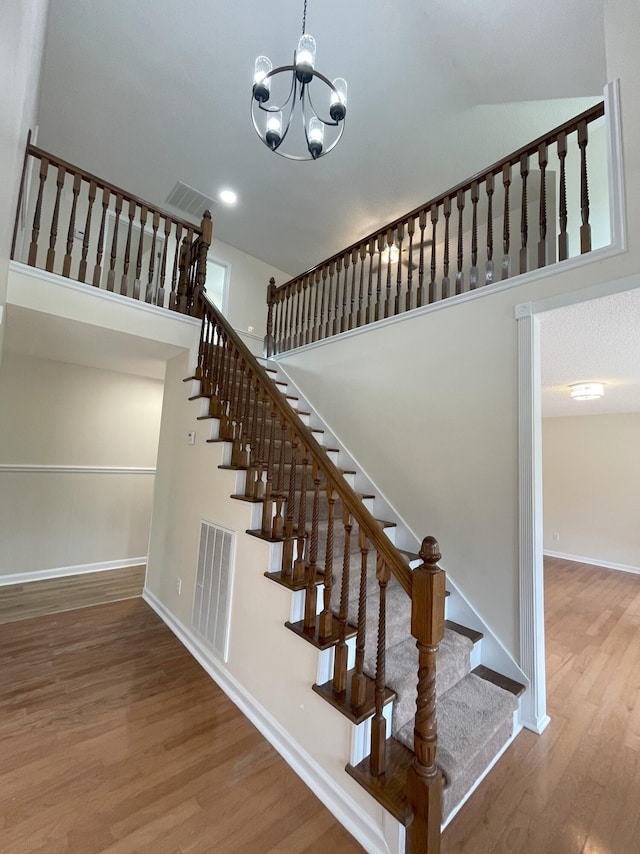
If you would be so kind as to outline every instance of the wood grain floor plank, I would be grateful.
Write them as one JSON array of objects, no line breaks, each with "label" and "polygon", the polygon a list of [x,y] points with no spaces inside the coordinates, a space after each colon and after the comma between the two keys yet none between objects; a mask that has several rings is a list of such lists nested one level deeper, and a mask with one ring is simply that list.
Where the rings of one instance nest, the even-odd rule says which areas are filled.
[{"label": "wood grain floor plank", "polygon": [[199,666],[155,614],[138,598],[0,625],[0,851],[4,854],[99,854],[210,852],[243,850],[267,854],[276,850],[291,852],[314,851],[316,832],[330,837],[334,854],[363,851]]},{"label": "wood grain floor plank", "polygon": [[443,834],[442,854],[608,854],[639,854],[640,822],[637,806],[640,798],[640,576],[554,559],[545,559],[545,608],[548,704],[551,723],[540,737],[524,731],[509,748],[489,776]]},{"label": "wood grain floor plank", "polygon": [[146,564],[112,570],[95,572],[4,586],[0,587],[0,624],[24,620],[110,602],[140,597],[143,589],[146,571]]}]

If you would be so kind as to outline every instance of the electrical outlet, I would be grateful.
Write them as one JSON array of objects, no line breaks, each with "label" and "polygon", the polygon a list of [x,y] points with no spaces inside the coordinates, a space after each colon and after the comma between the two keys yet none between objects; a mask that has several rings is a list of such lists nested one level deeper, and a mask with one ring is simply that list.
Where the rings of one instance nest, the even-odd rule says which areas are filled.
[{"label": "electrical outlet", "polygon": [[554,532],[552,536],[554,541],[559,541],[560,537],[559,533],[555,532]]},{"label": "electrical outlet", "polygon": [[183,579],[179,578],[176,581],[176,588],[178,595],[181,595],[182,584],[182,580]]},{"label": "electrical outlet", "polygon": [[187,433],[187,443],[190,445],[195,445],[196,438],[196,434],[195,431],[192,431]]}]

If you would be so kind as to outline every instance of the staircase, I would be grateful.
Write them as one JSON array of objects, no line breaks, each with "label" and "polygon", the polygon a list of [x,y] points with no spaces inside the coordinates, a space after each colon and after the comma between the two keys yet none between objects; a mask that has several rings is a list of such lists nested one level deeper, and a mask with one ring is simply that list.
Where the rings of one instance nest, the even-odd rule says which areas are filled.
[{"label": "staircase", "polygon": [[[212,422],[210,442],[226,442],[223,468],[238,470],[238,491],[231,498],[255,504],[255,527],[246,533],[271,543],[273,571],[264,573],[269,582],[288,587],[292,597],[291,618],[284,625],[319,651],[318,678],[312,689],[353,723],[352,752],[345,770],[408,829],[407,851],[438,852],[440,825],[447,823],[518,731],[518,698],[525,687],[483,665],[482,633],[445,618],[444,573],[436,566],[440,556],[436,541],[426,537],[418,554],[394,547],[399,525],[393,520],[375,518],[377,501],[373,488],[354,493],[363,476],[272,361],[257,363],[212,306],[205,304],[199,361],[194,377],[191,399],[201,400],[200,420]],[[418,785],[429,792],[431,816],[420,832]],[[429,591],[416,611],[416,588]],[[442,615],[438,618],[438,587],[441,583]],[[423,609],[428,629],[420,630]]]}]

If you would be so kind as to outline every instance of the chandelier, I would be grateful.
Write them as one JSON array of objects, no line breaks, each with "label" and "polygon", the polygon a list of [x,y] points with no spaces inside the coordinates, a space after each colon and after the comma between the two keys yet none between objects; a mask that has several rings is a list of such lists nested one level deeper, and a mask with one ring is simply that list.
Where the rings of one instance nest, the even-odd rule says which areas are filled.
[{"label": "chandelier", "polygon": [[[337,144],[343,134],[347,97],[347,83],[342,77],[331,81],[315,69],[316,42],[314,38],[306,33],[307,0],[305,0],[302,23],[302,33],[291,64],[273,69],[271,61],[265,56],[260,56],[256,59],[251,103],[252,121],[257,134],[272,151],[291,160],[315,160],[329,153]],[[284,94],[289,89],[289,94],[280,105],[271,104],[272,84],[275,90],[280,85]],[[312,101],[312,83],[318,83],[314,86],[313,95],[318,105],[324,98],[328,103],[328,118],[323,118]],[[298,111],[301,117],[302,133],[296,137],[295,129],[284,146],[294,121],[294,116]]]}]

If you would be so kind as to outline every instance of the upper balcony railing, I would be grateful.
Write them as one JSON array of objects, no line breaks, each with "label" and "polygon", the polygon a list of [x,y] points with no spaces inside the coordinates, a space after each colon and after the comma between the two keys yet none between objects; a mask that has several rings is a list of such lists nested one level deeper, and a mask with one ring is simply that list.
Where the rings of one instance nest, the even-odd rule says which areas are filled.
[{"label": "upper balcony railing", "polygon": [[200,294],[205,290],[206,258],[212,238],[211,214],[206,211],[199,227],[165,212],[122,189],[28,143],[26,149],[12,245],[11,257],[28,265],[137,300],[183,313],[201,316]]},{"label": "upper balcony railing", "polygon": [[[363,239],[279,287],[271,280],[267,295],[268,309],[265,354],[273,355],[504,280],[592,250],[587,152],[590,129],[601,150],[604,104],[600,103],[508,156],[483,171]],[[599,211],[596,247],[608,242],[608,208]],[[607,159],[598,151],[598,192],[607,184],[601,178]]]}]

